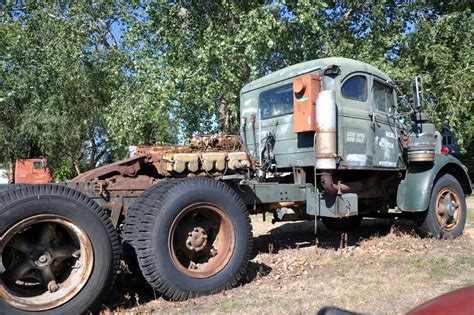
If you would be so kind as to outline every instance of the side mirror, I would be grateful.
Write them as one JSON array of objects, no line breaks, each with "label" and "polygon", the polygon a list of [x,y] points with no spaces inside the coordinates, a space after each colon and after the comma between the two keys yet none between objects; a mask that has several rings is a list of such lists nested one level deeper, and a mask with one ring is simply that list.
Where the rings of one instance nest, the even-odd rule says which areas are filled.
[{"label": "side mirror", "polygon": [[413,82],[413,108],[415,111],[419,111],[422,109],[423,103],[423,86],[422,77],[420,76],[416,76]]}]

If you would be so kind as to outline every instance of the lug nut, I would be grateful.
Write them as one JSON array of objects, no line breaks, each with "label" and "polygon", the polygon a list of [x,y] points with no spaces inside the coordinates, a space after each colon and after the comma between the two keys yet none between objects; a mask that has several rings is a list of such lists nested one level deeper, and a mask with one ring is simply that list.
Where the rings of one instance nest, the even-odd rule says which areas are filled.
[{"label": "lug nut", "polygon": [[52,293],[57,292],[59,290],[59,286],[58,285],[55,281],[52,281],[48,283],[48,290]]},{"label": "lug nut", "polygon": [[40,262],[41,263],[45,263],[47,262],[47,258],[45,254],[44,254],[42,255],[38,258],[39,263]]}]

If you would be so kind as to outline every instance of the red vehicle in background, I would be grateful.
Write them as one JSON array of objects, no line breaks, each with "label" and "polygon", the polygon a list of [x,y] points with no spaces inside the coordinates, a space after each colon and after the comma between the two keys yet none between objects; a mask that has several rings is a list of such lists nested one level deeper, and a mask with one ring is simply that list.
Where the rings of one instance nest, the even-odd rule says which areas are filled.
[{"label": "red vehicle in background", "polygon": [[52,182],[52,178],[51,173],[48,167],[47,160],[43,158],[36,159],[26,159],[16,160],[15,166],[14,175],[12,182],[16,184],[43,184]]}]

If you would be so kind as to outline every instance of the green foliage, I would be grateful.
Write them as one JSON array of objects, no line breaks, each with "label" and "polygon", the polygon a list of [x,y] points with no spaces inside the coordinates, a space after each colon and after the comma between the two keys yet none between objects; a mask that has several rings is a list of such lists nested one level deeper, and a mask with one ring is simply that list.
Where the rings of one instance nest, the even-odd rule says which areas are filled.
[{"label": "green foliage", "polygon": [[416,1],[385,0],[381,1],[289,0],[265,1],[162,1],[147,3],[104,2],[42,6],[36,3],[0,5],[0,112],[0,131],[4,140],[0,144],[0,160],[8,161],[18,157],[46,156],[51,160],[57,179],[72,176],[79,170],[85,170],[114,159],[123,158],[130,144],[176,143],[194,133],[215,132],[219,130],[238,131],[239,119],[239,91],[248,82],[282,67],[307,60],[331,56],[343,56],[368,62],[387,72],[395,80],[411,79],[417,74],[422,74],[425,82],[426,98],[433,105],[428,109],[439,128],[447,126],[454,132],[463,152],[469,157],[474,150],[473,85],[473,18],[471,8],[462,2]]},{"label": "green foliage", "polygon": [[95,21],[98,17],[88,16],[88,8],[76,7],[67,12],[60,7],[44,7],[37,5],[30,5],[18,10],[14,7],[3,10],[0,14],[0,36],[2,40],[0,44],[1,65],[0,70],[0,109],[1,113],[0,124],[4,140],[0,148],[1,159],[12,161],[16,158],[47,156],[54,168],[56,179],[97,165],[108,151],[106,143],[108,135],[105,119],[105,111],[112,98],[112,94],[123,80],[117,73],[123,58],[112,49],[103,49],[103,40],[98,35],[99,29]]}]

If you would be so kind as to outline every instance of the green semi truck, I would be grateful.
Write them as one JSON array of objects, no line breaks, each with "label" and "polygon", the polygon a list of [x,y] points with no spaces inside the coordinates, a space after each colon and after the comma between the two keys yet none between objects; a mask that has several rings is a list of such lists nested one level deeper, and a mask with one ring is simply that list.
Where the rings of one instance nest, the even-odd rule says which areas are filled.
[{"label": "green semi truck", "polygon": [[460,237],[466,221],[466,195],[471,194],[471,183],[464,165],[442,149],[440,135],[423,111],[423,97],[420,77],[412,81],[414,102],[410,110],[401,113],[397,105],[396,84],[384,73],[368,64],[346,58],[326,58],[294,65],[263,77],[243,87],[240,97],[241,135],[196,135],[184,145],[132,147],[130,158],[89,171],[69,181],[55,184],[4,186],[0,198],[0,313],[78,313],[96,309],[113,286],[121,257],[137,267],[151,287],[167,299],[180,300],[221,291],[236,285],[245,273],[252,251],[252,230],[249,214],[272,212],[276,221],[305,220],[322,221],[330,230],[347,231],[358,226],[364,217],[407,217],[415,221],[421,234],[443,239]]}]

